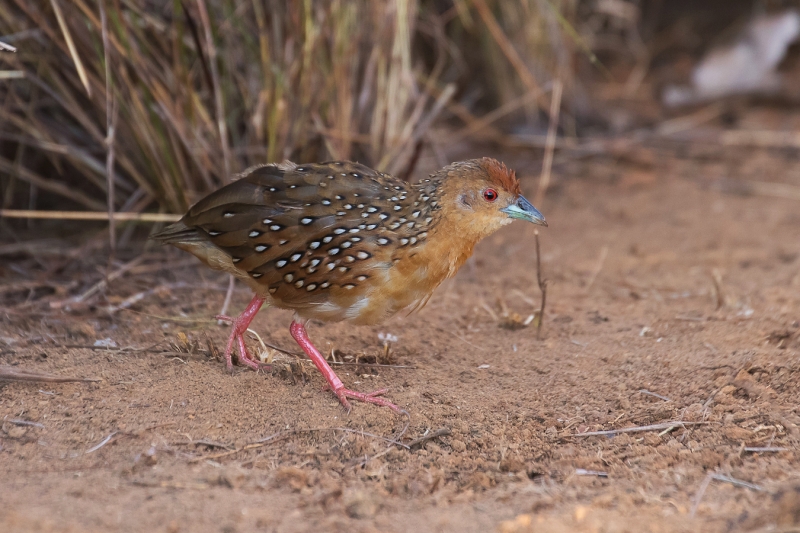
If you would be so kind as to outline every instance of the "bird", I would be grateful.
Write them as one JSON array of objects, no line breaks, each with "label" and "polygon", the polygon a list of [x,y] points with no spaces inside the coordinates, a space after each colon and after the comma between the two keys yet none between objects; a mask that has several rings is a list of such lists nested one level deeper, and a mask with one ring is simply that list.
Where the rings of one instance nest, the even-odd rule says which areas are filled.
[{"label": "bird", "polygon": [[547,226],[544,216],[520,193],[520,183],[514,171],[495,159],[487,157],[452,163],[414,184],[349,160],[302,164],[287,161],[254,166],[237,175],[234,180],[198,201],[180,220],[152,236],[156,240],[191,253],[212,269],[230,273],[253,290],[253,299],[238,317],[217,316],[232,323],[225,354],[227,369],[232,372],[234,346],[238,351],[238,362],[257,371],[261,365],[248,352],[243,335],[263,304],[294,311],[290,334],[322,374],[343,407],[350,412],[350,399],[386,407],[401,413],[406,412],[383,396],[386,388],[365,394],[347,388],[308,337],[306,326],[309,320],[358,324],[379,324],[402,310],[415,311],[426,305],[435,288],[458,271],[480,240],[516,219]]}]

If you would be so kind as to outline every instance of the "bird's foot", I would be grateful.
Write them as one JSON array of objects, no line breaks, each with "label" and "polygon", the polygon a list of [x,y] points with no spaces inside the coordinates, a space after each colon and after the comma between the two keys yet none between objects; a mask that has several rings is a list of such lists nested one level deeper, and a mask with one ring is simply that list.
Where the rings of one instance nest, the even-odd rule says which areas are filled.
[{"label": "bird's foot", "polygon": [[224,315],[215,315],[216,319],[231,323],[231,331],[224,355],[228,372],[233,372],[233,348],[235,343],[238,349],[238,358],[239,363],[256,371],[270,368],[270,366],[262,363],[249,354],[244,339],[244,334],[247,330],[255,315],[263,304],[264,300],[256,296],[242,313],[242,314],[235,318]]},{"label": "bird's foot", "polygon": [[238,355],[237,359],[239,363],[252,369],[257,371],[264,366],[270,367],[268,365],[264,365],[251,356],[246,347],[244,339],[244,334],[247,330],[247,325],[242,324],[240,317],[234,318],[223,315],[216,315],[215,319],[231,323],[231,331],[224,356],[225,357],[227,370],[232,373],[233,371],[233,349],[234,343],[238,348]]},{"label": "bird's foot", "polygon": [[305,328],[305,322],[295,319],[290,326],[290,333],[317,368],[323,375],[328,383],[328,387],[335,393],[343,407],[350,413],[351,405],[347,399],[351,399],[390,408],[400,414],[408,416],[408,412],[400,408],[386,399],[379,397],[386,393],[387,389],[382,389],[369,393],[362,393],[347,389],[323,356],[310,340]]},{"label": "bird's foot", "polygon": [[401,409],[390,401],[382,397],[387,391],[387,389],[382,389],[369,393],[363,393],[350,390],[342,387],[333,391],[345,409],[349,414],[351,407],[348,398],[366,403],[371,403],[379,406],[388,407],[400,414],[409,415],[406,411]]}]

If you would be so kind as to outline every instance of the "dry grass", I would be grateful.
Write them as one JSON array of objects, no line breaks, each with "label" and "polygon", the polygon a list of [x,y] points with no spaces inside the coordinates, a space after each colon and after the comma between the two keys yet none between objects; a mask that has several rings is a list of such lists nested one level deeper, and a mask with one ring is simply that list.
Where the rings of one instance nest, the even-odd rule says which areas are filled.
[{"label": "dry grass", "polygon": [[[434,120],[446,109],[471,128],[460,137],[476,134],[478,121],[471,96],[477,82],[483,109],[505,104],[508,110],[523,107],[532,120],[546,119],[550,98],[544,94],[552,79],[561,79],[569,95],[569,41],[562,37],[557,10],[574,11],[574,2],[456,0],[449,6],[415,0],[386,0],[381,2],[250,0],[50,0],[46,2],[10,0],[0,14],[0,36],[19,51],[0,55],[0,73],[15,73],[0,86],[0,186],[3,192],[2,208],[56,208],[101,210],[138,212],[155,207],[177,213],[251,164],[283,160],[355,159],[402,176],[410,172]],[[37,205],[38,190],[57,200],[45,206]]]}]

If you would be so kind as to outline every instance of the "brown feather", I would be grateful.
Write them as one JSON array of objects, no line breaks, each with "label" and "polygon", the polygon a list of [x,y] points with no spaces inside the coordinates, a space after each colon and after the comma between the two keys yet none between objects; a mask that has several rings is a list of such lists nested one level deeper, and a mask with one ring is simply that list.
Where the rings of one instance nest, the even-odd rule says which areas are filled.
[{"label": "brown feather", "polygon": [[404,308],[420,308],[443,280],[455,274],[479,240],[510,220],[494,206],[485,205],[480,193],[490,184],[503,190],[505,205],[519,195],[519,183],[512,171],[493,159],[486,158],[451,164],[414,186],[354,162],[333,162],[299,165],[289,162],[252,167],[240,175],[238,179],[197,202],[181,220],[153,237],[188,251],[213,268],[233,273],[275,306],[294,309],[301,317],[367,323],[376,323]]},{"label": "brown feather", "polygon": [[520,185],[514,171],[507,168],[506,165],[492,158],[482,158],[480,161],[481,165],[485,168],[489,176],[490,181],[496,184],[512,194],[517,195],[521,194]]}]

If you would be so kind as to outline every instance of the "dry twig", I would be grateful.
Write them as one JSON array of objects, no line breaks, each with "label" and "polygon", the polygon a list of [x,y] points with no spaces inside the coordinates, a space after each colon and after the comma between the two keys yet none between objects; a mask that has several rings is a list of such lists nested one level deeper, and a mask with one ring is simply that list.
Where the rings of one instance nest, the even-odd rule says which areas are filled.
[{"label": "dry twig", "polygon": [[104,55],[105,71],[106,126],[106,136],[105,140],[106,150],[106,169],[107,197],[109,228],[109,239],[111,258],[116,253],[116,220],[114,215],[115,207],[114,152],[114,143],[117,114],[117,105],[113,93],[110,59],[110,50],[107,20],[105,6],[105,0],[98,0],[101,18],[101,31]]},{"label": "dry twig", "polygon": [[75,44],[64,16],[57,0],[51,0],[51,4],[61,30],[63,34],[80,79],[85,89],[88,96],[91,97],[92,93],[87,74],[76,48]]},{"label": "dry twig", "polygon": [[88,454],[98,450],[110,442],[118,433],[118,431],[114,431],[103,439],[102,441],[85,452],[83,454]]},{"label": "dry twig", "polygon": [[601,249],[598,259],[597,263],[588,280],[585,292],[588,293],[591,289],[597,277],[602,270],[607,257],[610,248],[606,245]]},{"label": "dry twig", "polygon": [[685,421],[674,421],[665,423],[612,430],[595,431],[573,434],[566,437],[609,436],[624,433],[630,433],[661,430],[689,426],[709,424],[711,422],[705,422],[699,421],[695,422]]},{"label": "dry twig", "polygon": [[[108,212],[95,211],[57,211],[0,209],[0,217],[9,218],[44,219],[69,220],[91,220],[102,221],[109,220],[110,216]],[[153,222],[155,223],[176,222],[181,219],[181,215],[162,213],[116,212],[112,214],[115,221]]]},{"label": "dry twig", "polygon": [[655,393],[652,392],[645,389],[640,389],[638,392],[642,394],[649,395],[660,399],[667,402],[671,402],[671,399],[668,398],[662,395]]},{"label": "dry twig", "polygon": [[0,365],[0,381],[37,382],[59,383],[74,382],[98,382],[102,380],[93,378],[86,378],[63,376],[54,374],[30,371],[9,366],[4,365]]},{"label": "dry twig", "polygon": [[[526,105],[533,103],[541,96],[541,92],[528,92],[508,102],[479,118],[475,117],[458,103],[454,103],[447,108],[467,124],[464,128],[447,137],[448,144],[453,144],[465,138],[479,135],[483,139],[489,138],[499,142],[507,141],[507,136],[493,128],[491,124],[496,121]],[[555,146],[555,137],[553,142]]]},{"label": "dry twig", "polygon": [[19,419],[10,419],[6,421],[19,426],[25,426],[36,427],[42,429],[46,428],[43,424],[31,421]]},{"label": "dry twig", "polygon": [[730,483],[734,485],[757,491],[761,491],[765,490],[761,486],[751,483],[733,478],[729,476],[712,472],[706,476],[699,489],[694,499],[693,505],[690,513],[690,517],[694,518],[704,495],[711,481],[714,480]]},{"label": "dry twig", "polygon": [[[235,278],[233,275],[229,275],[229,282],[228,287],[219,315],[226,315],[229,306],[231,301],[234,290],[235,284]],[[221,324],[224,322],[218,319],[217,323]]]},{"label": "dry twig", "polygon": [[447,436],[451,434],[451,430],[448,428],[441,428],[437,430],[417,438],[411,441],[405,446],[409,449],[422,444],[426,442],[443,436]]},{"label": "dry twig", "polygon": [[193,458],[190,462],[195,462],[223,458],[244,451],[260,448],[291,436],[297,434],[326,431],[340,431],[378,439],[386,441],[392,445],[396,445],[406,449],[410,449],[409,445],[404,444],[398,440],[408,428],[408,422],[405,427],[396,439],[385,437],[371,433],[344,427],[320,428],[297,429],[282,431],[258,440],[235,449],[206,456]]},{"label": "dry twig", "polygon": [[60,302],[51,302],[51,308],[61,308],[72,303],[76,303],[83,302],[96,293],[106,288],[111,281],[118,278],[135,266],[142,262],[147,257],[144,255],[140,255],[107,275],[106,277],[98,282],[80,295],[68,299]]},{"label": "dry twig", "polygon": [[550,183],[553,158],[558,128],[562,91],[563,86],[559,79],[553,82],[553,91],[551,96],[550,119],[547,136],[542,170],[534,203],[541,208],[545,195]]},{"label": "dry twig", "polygon": [[130,483],[137,486],[153,488],[187,489],[200,490],[207,490],[211,485],[207,483],[197,482],[187,482],[155,481],[148,481],[134,480]]},{"label": "dry twig", "polygon": [[713,284],[713,289],[712,293],[715,300],[716,310],[718,310],[722,308],[725,302],[725,299],[723,289],[722,275],[719,269],[715,268],[711,271],[711,276]]},{"label": "dry twig", "polygon": [[720,144],[724,146],[775,148],[796,148],[800,147],[800,133],[792,130],[785,131],[763,130],[728,130],[721,133],[719,139]]},{"label": "dry twig", "polygon": [[[529,91],[538,95],[542,94],[541,88],[523,60],[519,55],[514,46],[495,18],[490,9],[484,0],[473,0],[473,5],[475,6],[489,31],[501,50],[517,73],[521,81],[525,84]],[[547,109],[547,104],[537,98],[540,109]]]},{"label": "dry twig", "polygon": [[[769,197],[796,200],[800,200],[800,187],[796,185],[782,183],[778,183],[758,181],[743,181],[736,181],[734,188],[743,193]],[[729,181],[729,184],[734,183]]]},{"label": "dry twig", "polygon": [[537,282],[542,295],[537,326],[537,339],[541,339],[541,333],[546,302],[547,290],[547,280],[542,278],[541,271],[541,259],[539,237],[538,229],[534,231],[535,238],[536,256],[537,278]]},{"label": "dry twig", "polygon": [[580,468],[576,468],[575,475],[582,476],[593,476],[607,478],[609,473],[603,471],[589,470],[584,469]]},{"label": "dry twig", "polygon": [[109,313],[114,313],[121,310],[127,309],[142,300],[148,296],[167,290],[183,288],[188,285],[184,282],[175,282],[177,283],[163,284],[155,288],[140,292],[130,296],[118,304],[106,307],[106,311]]},{"label": "dry twig", "polygon": [[212,89],[214,96],[215,107],[220,146],[222,151],[225,177],[222,180],[227,181],[232,179],[232,165],[225,113],[224,99],[217,62],[217,50],[214,41],[208,11],[204,0],[197,0],[197,4],[200,17],[204,32],[207,50],[207,59],[212,81]]}]

